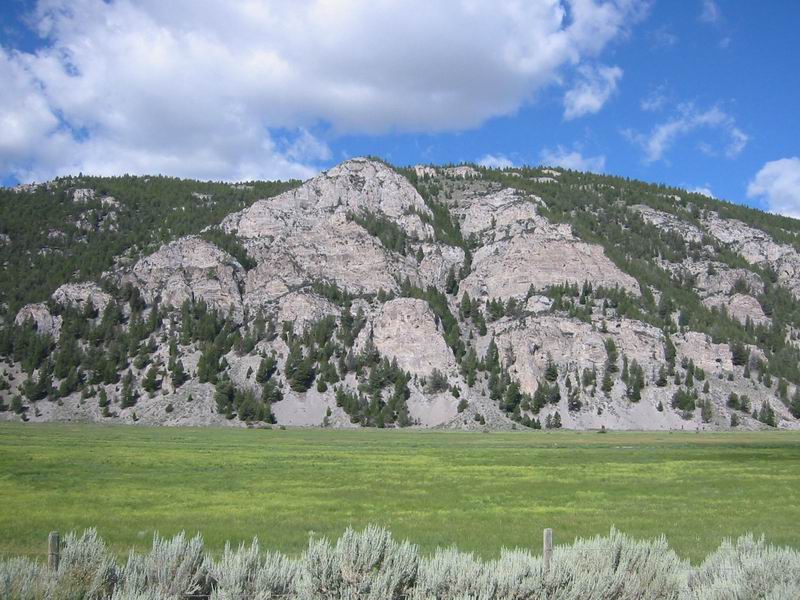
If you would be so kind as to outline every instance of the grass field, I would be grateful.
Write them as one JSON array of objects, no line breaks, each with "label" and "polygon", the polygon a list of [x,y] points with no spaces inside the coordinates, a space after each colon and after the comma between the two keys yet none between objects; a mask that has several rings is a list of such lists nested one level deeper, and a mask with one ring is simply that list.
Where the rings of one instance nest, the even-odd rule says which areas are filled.
[{"label": "grass field", "polygon": [[540,552],[542,527],[554,527],[556,543],[608,531],[613,526],[636,537],[652,537],[664,533],[677,552],[696,561],[718,546],[721,538],[754,531],[774,543],[800,547],[800,434],[787,432],[698,434],[672,433],[449,433],[445,432],[187,429],[58,425],[4,424],[0,426],[0,554],[43,555],[48,530],[66,531],[94,526],[121,556],[129,547],[148,548],[154,530],[168,536],[181,530],[202,533],[210,549],[220,549],[226,540],[239,541],[258,536],[264,546],[295,553],[305,547],[310,533],[337,537],[347,525],[381,524],[389,527],[397,538],[409,538],[426,551],[438,545],[452,545],[493,558],[502,546],[521,546]]}]

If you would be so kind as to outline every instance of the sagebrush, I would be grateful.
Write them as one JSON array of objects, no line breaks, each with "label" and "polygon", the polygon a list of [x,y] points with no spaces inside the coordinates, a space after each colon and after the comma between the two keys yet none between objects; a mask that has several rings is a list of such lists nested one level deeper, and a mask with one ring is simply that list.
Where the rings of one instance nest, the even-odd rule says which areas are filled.
[{"label": "sagebrush", "polygon": [[520,600],[527,599],[570,600],[720,600],[761,598],[767,600],[800,599],[800,552],[790,548],[778,548],[750,535],[726,541],[699,566],[694,567],[671,550],[665,538],[638,541],[612,529],[609,535],[577,540],[571,545],[555,546],[550,570],[544,571],[542,558],[524,550],[503,550],[498,559],[486,561],[453,548],[439,549],[429,556],[421,555],[414,543],[395,541],[387,530],[371,525],[359,533],[349,528],[335,543],[324,538],[310,540],[307,550],[296,558],[273,552],[262,552],[257,540],[237,548],[229,546],[216,558],[205,552],[201,536],[189,538],[182,533],[169,540],[155,535],[150,553],[131,553],[124,565],[119,563],[94,530],[66,536],[58,571],[52,571],[38,561],[22,558],[0,561],[0,597],[7,600],[264,600]]}]

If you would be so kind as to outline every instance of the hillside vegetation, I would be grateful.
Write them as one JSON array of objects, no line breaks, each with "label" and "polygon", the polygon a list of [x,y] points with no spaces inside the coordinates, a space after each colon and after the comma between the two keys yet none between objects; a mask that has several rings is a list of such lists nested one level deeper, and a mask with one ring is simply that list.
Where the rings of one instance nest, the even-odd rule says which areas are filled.
[{"label": "hillside vegetation", "polygon": [[85,420],[128,423],[406,427],[573,429],[720,429],[797,428],[800,421],[800,222],[678,190],[620,178],[547,168],[485,169],[471,166],[395,169],[377,159],[352,159],[306,182],[205,183],[165,178],[68,178],[0,193],[2,278],[0,353],[6,360],[0,378],[0,416],[14,420]]}]

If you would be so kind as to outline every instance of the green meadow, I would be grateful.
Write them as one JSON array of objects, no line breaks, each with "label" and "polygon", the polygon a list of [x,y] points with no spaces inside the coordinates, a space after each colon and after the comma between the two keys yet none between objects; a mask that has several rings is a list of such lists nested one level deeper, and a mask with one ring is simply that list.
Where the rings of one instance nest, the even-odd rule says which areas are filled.
[{"label": "green meadow", "polygon": [[122,557],[130,547],[147,548],[154,533],[201,532],[211,551],[257,536],[264,546],[295,554],[306,547],[309,535],[336,537],[349,525],[359,528],[371,522],[389,527],[397,538],[412,539],[424,551],[451,544],[488,558],[496,556],[501,547],[527,547],[540,552],[542,528],[553,527],[555,543],[608,532],[611,526],[638,538],[665,535],[676,552],[697,562],[725,538],[751,531],[777,544],[800,547],[800,432],[702,433],[614,433],[540,432],[472,433],[407,431],[376,431],[185,429],[84,425],[1,424],[0,429],[0,555],[44,555],[48,530],[67,531],[95,527]]}]

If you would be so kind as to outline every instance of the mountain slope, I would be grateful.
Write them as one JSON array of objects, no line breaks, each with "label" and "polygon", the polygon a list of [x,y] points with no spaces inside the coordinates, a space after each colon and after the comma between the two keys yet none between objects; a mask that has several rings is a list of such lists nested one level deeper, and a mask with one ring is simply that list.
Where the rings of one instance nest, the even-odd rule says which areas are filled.
[{"label": "mountain slope", "polygon": [[[0,353],[8,357],[3,386],[4,418],[105,420],[167,424],[225,423],[343,426],[547,427],[665,429],[798,426],[800,369],[800,222],[716,201],[683,191],[615,178],[554,169],[487,170],[469,166],[394,169],[379,160],[352,159],[300,185],[253,184],[247,193],[266,192],[260,200],[238,196],[227,215],[216,208],[188,220],[212,226],[153,236],[162,246],[111,259],[104,272],[62,273],[59,288],[24,291],[6,272],[7,297],[40,301],[22,306],[7,301]],[[93,187],[65,189],[62,181],[13,194],[16,202],[85,197],[109,207],[105,180],[91,179]],[[39,222],[39,238],[7,228],[8,245],[24,238],[28,256],[51,235]],[[120,192],[113,199],[117,212],[130,208]],[[191,195],[203,205],[212,197]]]}]

